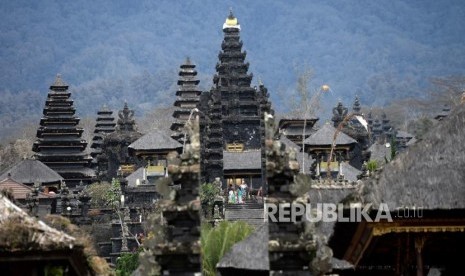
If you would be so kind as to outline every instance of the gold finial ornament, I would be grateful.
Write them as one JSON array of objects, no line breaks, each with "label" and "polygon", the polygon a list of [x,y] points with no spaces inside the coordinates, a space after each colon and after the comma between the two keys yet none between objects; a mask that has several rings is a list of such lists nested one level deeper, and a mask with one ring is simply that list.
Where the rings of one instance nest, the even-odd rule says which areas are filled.
[{"label": "gold finial ornament", "polygon": [[239,23],[237,19],[234,15],[232,11],[232,8],[230,8],[230,11],[228,17],[226,19],[225,23],[223,25],[223,29],[230,28],[235,28],[240,29],[240,27]]}]

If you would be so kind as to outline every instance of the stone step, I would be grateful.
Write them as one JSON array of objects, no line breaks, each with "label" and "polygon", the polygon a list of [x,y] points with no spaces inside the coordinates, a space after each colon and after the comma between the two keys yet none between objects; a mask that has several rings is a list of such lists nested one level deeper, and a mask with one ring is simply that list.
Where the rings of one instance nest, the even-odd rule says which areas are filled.
[{"label": "stone step", "polygon": [[239,221],[244,222],[254,227],[260,226],[260,225],[264,223],[263,219],[243,219],[239,220],[227,220],[232,222]]},{"label": "stone step", "polygon": [[257,203],[245,203],[241,204],[226,204],[225,207],[226,210],[231,209],[264,209],[263,204]]},{"label": "stone step", "polygon": [[226,220],[230,220],[235,219],[233,220],[250,219],[263,219],[264,215],[264,210],[262,209],[233,209],[231,210],[226,210],[225,213],[225,218]]}]

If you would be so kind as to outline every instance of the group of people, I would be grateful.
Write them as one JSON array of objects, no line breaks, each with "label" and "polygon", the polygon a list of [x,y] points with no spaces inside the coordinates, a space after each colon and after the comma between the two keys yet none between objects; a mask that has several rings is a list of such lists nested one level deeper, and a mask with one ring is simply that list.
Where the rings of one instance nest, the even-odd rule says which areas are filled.
[{"label": "group of people", "polygon": [[241,204],[244,203],[248,195],[248,187],[244,180],[241,184],[237,186],[233,186],[232,184],[229,185],[228,190],[228,203],[232,204],[237,203]]}]

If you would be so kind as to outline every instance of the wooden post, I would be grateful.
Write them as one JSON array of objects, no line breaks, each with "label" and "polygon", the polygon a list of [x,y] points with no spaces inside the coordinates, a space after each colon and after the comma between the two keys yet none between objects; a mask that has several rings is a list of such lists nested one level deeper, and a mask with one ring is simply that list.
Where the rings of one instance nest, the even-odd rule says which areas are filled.
[{"label": "wooden post", "polygon": [[402,239],[400,235],[397,239],[397,246],[396,263],[396,268],[395,275],[397,276],[401,276],[401,258],[402,252],[401,248],[402,244]]},{"label": "wooden post", "polygon": [[418,276],[422,276],[424,275],[423,270],[423,261],[422,254],[424,243],[425,242],[424,237],[418,236],[416,236],[415,239],[415,243],[416,263],[416,275]]}]

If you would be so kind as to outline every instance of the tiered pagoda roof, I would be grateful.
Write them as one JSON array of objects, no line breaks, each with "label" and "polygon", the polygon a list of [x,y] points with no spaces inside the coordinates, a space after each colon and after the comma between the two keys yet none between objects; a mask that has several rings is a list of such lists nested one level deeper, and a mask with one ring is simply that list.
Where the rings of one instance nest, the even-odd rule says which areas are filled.
[{"label": "tiered pagoda roof", "polygon": [[180,67],[178,84],[179,88],[176,92],[177,99],[174,103],[175,109],[173,113],[173,116],[175,120],[171,126],[171,130],[173,131],[172,137],[176,140],[182,143],[184,140],[184,130],[183,130],[185,122],[187,121],[191,113],[197,106],[199,102],[201,92],[198,88],[199,81],[197,78],[197,72],[194,65],[188,57],[184,63]]},{"label": "tiered pagoda roof", "polygon": [[371,134],[372,142],[372,143],[377,141],[380,142],[391,142],[392,139],[395,138],[395,132],[392,127],[390,123],[390,121],[385,113],[382,113],[381,118],[376,117],[370,112],[367,117],[368,127]]},{"label": "tiered pagoda roof", "polygon": [[358,96],[356,96],[356,97],[353,104],[352,111],[355,114],[361,115],[362,114],[361,111],[361,106],[360,101]]},{"label": "tiered pagoda roof", "polygon": [[94,171],[89,168],[91,159],[85,152],[87,142],[81,138],[84,129],[77,126],[80,119],[75,116],[75,109],[73,106],[73,100],[70,99],[71,94],[68,90],[68,85],[62,80],[60,75],[57,75],[55,82],[50,87],[42,117],[40,121],[40,126],[37,131],[37,139],[33,146],[33,151],[36,152],[35,157],[61,175],[70,187],[76,186],[79,182],[90,183],[92,179],[95,175]]},{"label": "tiered pagoda roof", "polygon": [[439,121],[443,120],[446,117],[450,114],[451,109],[449,105],[445,105],[442,109],[434,118],[435,119]]},{"label": "tiered pagoda roof", "polygon": [[94,136],[92,140],[91,148],[93,149],[91,155],[94,159],[102,153],[102,148],[104,136],[115,131],[116,124],[115,119],[113,115],[113,111],[108,109],[105,105],[97,112],[97,117],[94,132]]},{"label": "tiered pagoda roof", "polygon": [[221,45],[222,49],[218,55],[219,61],[216,66],[216,73],[213,80],[215,86],[201,98],[201,110],[205,119],[202,128],[204,132],[202,136],[205,160],[203,166],[203,171],[209,172],[208,180],[212,181],[217,177],[222,178],[223,164],[223,149],[232,144],[239,145],[244,150],[254,150],[261,149],[264,142],[263,114],[271,109],[271,105],[268,100],[269,94],[261,82],[258,88],[251,87],[252,75],[248,73],[249,64],[245,62],[246,52],[242,50],[242,42],[240,38],[240,24],[231,11],[223,25],[224,39]]},{"label": "tiered pagoda roof", "polygon": [[[281,137],[284,136],[291,141],[296,144],[302,145],[302,135],[304,135],[304,139],[308,138],[311,134],[315,132],[314,127],[315,123],[320,119],[317,117],[300,118],[292,117],[285,117],[279,120],[278,129],[282,133]],[[304,131],[304,125],[305,127],[305,134]]]}]

